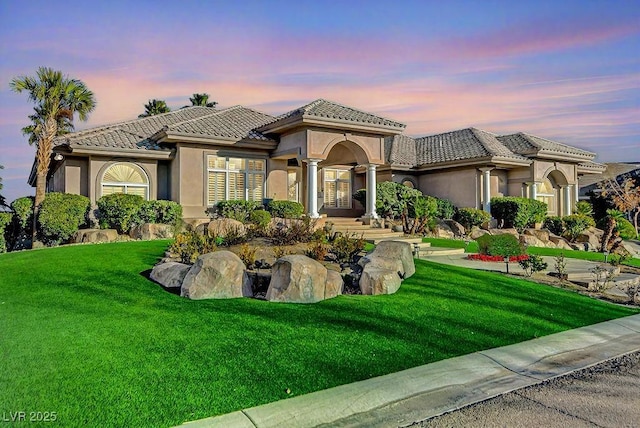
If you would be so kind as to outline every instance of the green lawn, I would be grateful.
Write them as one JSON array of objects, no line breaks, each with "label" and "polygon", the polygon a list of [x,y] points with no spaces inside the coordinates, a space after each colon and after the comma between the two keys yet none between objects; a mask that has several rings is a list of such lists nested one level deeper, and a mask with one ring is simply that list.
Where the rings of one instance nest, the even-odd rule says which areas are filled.
[{"label": "green lawn", "polygon": [[465,253],[475,253],[479,252],[478,245],[476,241],[470,241],[468,245],[462,240],[449,239],[443,238],[435,238],[425,237],[422,242],[430,242],[432,247],[458,248],[465,248]]},{"label": "green lawn", "polygon": [[417,273],[391,296],[343,296],[314,305],[277,304],[250,299],[191,301],[166,292],[143,275],[165,251],[167,240],[65,247],[0,255],[0,350],[0,402],[4,411],[55,411],[60,426],[167,426],[286,398],[288,388],[293,396],[476,351],[501,346],[638,312],[592,299],[568,291],[489,273],[417,261]]}]

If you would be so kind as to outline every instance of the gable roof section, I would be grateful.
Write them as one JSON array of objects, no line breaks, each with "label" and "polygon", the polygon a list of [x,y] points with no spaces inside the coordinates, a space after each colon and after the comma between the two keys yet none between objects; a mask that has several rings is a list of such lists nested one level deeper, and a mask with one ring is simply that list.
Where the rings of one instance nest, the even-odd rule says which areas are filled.
[{"label": "gable roof section", "polygon": [[595,157],[595,153],[590,152],[574,147],[563,144],[525,133],[519,133],[515,134],[507,135],[497,137],[505,146],[515,153],[525,155],[542,155],[571,156],[582,159],[590,160]]},{"label": "gable roof section", "polygon": [[260,129],[266,132],[273,132],[292,125],[307,122],[313,122],[326,124],[335,123],[335,124],[370,127],[387,130],[394,134],[399,134],[407,125],[390,119],[324,99],[317,99],[317,100],[279,116],[273,121]]},{"label": "gable roof section", "polygon": [[451,132],[418,138],[415,140],[417,144],[416,153],[416,166],[453,162],[467,160],[495,158],[514,161],[520,163],[529,163],[528,159],[518,154],[513,153],[498,140],[495,135],[475,128],[469,128]]}]

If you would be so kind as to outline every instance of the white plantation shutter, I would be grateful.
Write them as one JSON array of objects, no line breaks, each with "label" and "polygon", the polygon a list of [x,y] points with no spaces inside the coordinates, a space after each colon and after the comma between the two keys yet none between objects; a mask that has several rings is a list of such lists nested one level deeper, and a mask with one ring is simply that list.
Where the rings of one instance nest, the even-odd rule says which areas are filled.
[{"label": "white plantation shutter", "polygon": [[245,174],[243,173],[229,172],[228,197],[229,200],[245,200]]},{"label": "white plantation shutter", "polygon": [[138,165],[131,163],[116,163],[111,166],[104,172],[101,183],[102,196],[118,193],[135,194],[148,200],[149,181],[145,172]]},{"label": "white plantation shutter", "polygon": [[264,174],[251,173],[253,174],[248,174],[248,190],[249,200],[261,202],[263,198],[264,192]]},{"label": "white plantation shutter", "polygon": [[226,199],[225,195],[226,189],[226,173],[222,172],[208,171],[208,205],[213,205],[218,202]]},{"label": "white plantation shutter", "polygon": [[351,208],[351,171],[343,169],[324,169],[324,203],[326,208]]},{"label": "white plantation shutter", "polygon": [[228,200],[247,200],[262,201],[264,194],[264,189],[266,162],[264,159],[248,159],[233,157],[227,158],[210,155],[207,159],[208,177],[208,205],[213,205],[219,201]]}]

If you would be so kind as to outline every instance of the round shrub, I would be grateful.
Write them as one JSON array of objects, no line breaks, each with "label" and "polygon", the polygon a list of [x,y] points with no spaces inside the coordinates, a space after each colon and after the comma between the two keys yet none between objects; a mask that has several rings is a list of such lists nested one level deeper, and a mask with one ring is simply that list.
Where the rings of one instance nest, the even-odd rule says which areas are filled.
[{"label": "round shrub", "polygon": [[287,218],[300,218],[304,211],[303,205],[297,202],[291,201],[278,200],[274,200],[269,203],[266,208],[270,213],[272,217]]},{"label": "round shrub", "polygon": [[272,218],[269,212],[264,210],[256,210],[251,213],[249,217],[249,221],[254,224],[259,228],[264,230],[268,227],[272,219]]},{"label": "round shrub", "polygon": [[182,218],[182,209],[181,205],[173,201],[161,200],[154,200],[152,201],[144,201],[140,207],[139,218],[141,223],[157,223],[173,225],[175,226]]},{"label": "round shrub", "polygon": [[41,239],[48,244],[57,244],[68,241],[71,236],[85,223],[90,206],[90,201],[86,196],[54,192],[46,195],[44,200],[41,205],[38,216],[39,232]]},{"label": "round shrub", "polygon": [[590,217],[583,215],[577,214],[573,214],[562,218],[564,225],[564,236],[568,238],[570,241],[574,241],[583,231],[590,227],[595,227],[595,221]]},{"label": "round shrub", "polygon": [[475,226],[480,226],[485,223],[489,221],[491,217],[489,213],[475,208],[459,208],[454,218],[457,222],[461,224],[468,230]]},{"label": "round shrub", "polygon": [[258,202],[241,200],[218,201],[217,208],[218,213],[225,217],[240,221],[246,223],[249,219],[251,212],[257,210],[259,206]]},{"label": "round shrub", "polygon": [[516,237],[510,234],[491,235],[487,234],[477,238],[480,253],[493,256],[500,256],[504,257],[509,256],[516,256],[524,254],[524,248]]},{"label": "round shrub", "polygon": [[99,212],[100,224],[100,228],[110,228],[115,229],[120,233],[128,233],[131,228],[141,222],[139,215],[144,200],[141,196],[128,194],[118,193],[101,197],[97,202]]},{"label": "round shrub", "polygon": [[622,218],[616,220],[616,230],[619,234],[621,238],[627,240],[636,238],[636,232],[634,227],[632,223],[626,219]]},{"label": "round shrub", "polygon": [[442,219],[453,219],[456,213],[456,207],[450,200],[437,198],[437,210],[436,217]]}]

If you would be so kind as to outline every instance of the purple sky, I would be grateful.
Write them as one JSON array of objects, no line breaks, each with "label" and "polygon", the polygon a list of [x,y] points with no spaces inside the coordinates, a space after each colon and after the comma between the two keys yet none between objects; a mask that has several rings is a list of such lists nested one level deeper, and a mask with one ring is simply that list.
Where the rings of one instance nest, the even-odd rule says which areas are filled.
[{"label": "purple sky", "polygon": [[189,104],[188,97],[195,92],[206,92],[223,107],[240,104],[276,115],[321,97],[383,115],[407,124],[407,135],[426,135],[473,126],[495,133],[527,132],[597,152],[599,161],[640,161],[640,2],[615,0],[513,1],[303,1],[148,1],[68,2],[0,0],[0,162],[6,200],[35,192],[25,184],[35,151],[20,133],[32,108],[25,95],[10,92],[8,82],[17,75],[33,75],[38,66],[50,66],[85,82],[96,95],[98,106],[87,123],[76,122],[77,130],[136,117],[150,98],[165,99],[172,109]]}]

